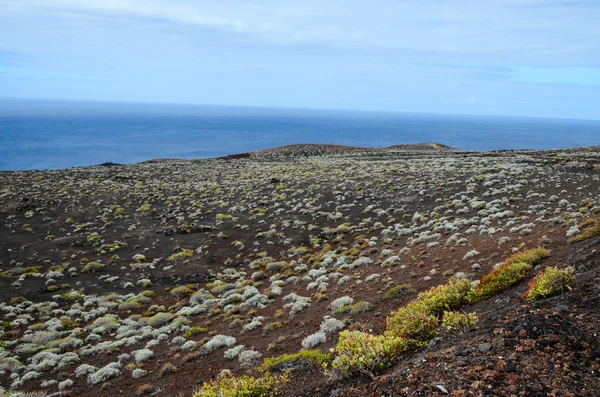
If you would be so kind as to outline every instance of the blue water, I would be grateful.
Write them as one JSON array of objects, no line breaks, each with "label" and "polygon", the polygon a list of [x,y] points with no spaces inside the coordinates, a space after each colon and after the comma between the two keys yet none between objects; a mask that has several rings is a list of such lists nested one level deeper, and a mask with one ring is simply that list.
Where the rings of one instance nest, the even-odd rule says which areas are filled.
[{"label": "blue water", "polygon": [[436,142],[466,150],[521,149],[542,149],[600,144],[600,121],[401,113],[389,113],[211,106],[58,101],[0,99],[0,170],[51,169],[100,164],[104,162],[131,163],[157,158],[204,158],[250,151],[293,143],[325,143],[376,147],[403,143]]}]

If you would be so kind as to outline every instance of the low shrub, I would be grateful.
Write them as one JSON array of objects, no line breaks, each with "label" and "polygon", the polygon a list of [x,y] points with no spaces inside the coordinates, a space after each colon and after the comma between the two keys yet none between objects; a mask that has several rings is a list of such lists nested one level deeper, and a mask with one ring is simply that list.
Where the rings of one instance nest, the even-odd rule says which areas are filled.
[{"label": "low shrub", "polygon": [[168,261],[174,261],[184,259],[192,256],[194,252],[193,250],[184,250],[177,253],[173,254],[168,257]]},{"label": "low shrub", "polygon": [[565,289],[570,289],[573,284],[573,269],[566,269],[562,270],[555,267],[547,267],[544,271],[540,271],[537,276],[533,278],[529,284],[529,287],[526,293],[522,297],[526,300],[534,300],[563,293]]},{"label": "low shrub", "polygon": [[413,292],[415,292],[415,288],[412,285],[408,284],[401,284],[390,288],[386,293],[385,298],[389,300],[394,299],[399,299],[408,295]]},{"label": "low shrub", "polygon": [[193,285],[181,285],[171,289],[170,293],[177,298],[180,299],[191,296],[195,291],[194,290]]},{"label": "low shrub", "polygon": [[149,384],[145,383],[147,384],[142,384],[137,387],[136,390],[136,394],[137,396],[141,396],[151,394],[155,391],[155,388],[150,384]]},{"label": "low shrub", "polygon": [[196,334],[206,333],[209,331],[208,328],[196,326],[195,327],[191,327],[185,331],[186,332],[182,335],[187,339],[188,339],[193,336],[198,335]]},{"label": "low shrub", "polygon": [[595,225],[586,228],[579,234],[573,237],[568,240],[569,243],[572,244],[599,236],[600,236],[600,220],[598,221],[597,221]]},{"label": "low shrub", "polygon": [[290,354],[286,354],[278,356],[265,358],[260,366],[260,370],[271,371],[280,371],[300,367],[313,365],[321,367],[325,364],[330,364],[332,360],[331,354],[314,349],[315,350],[303,350],[297,353]]},{"label": "low shrub", "polygon": [[508,258],[505,262],[511,264],[521,262],[527,263],[528,265],[533,266],[537,264],[542,260],[546,258],[550,255],[550,251],[543,248],[536,248],[527,250],[514,254]]},{"label": "low shrub", "polygon": [[326,342],[327,340],[327,336],[325,332],[322,331],[318,331],[304,338],[301,344],[304,349],[310,349],[318,345]]},{"label": "low shrub", "polygon": [[421,293],[417,296],[417,300],[421,302],[429,313],[434,314],[440,314],[447,310],[457,309],[469,302],[469,295],[473,289],[469,279],[461,279],[459,280],[452,281],[447,284],[437,286]]},{"label": "low shrub", "polygon": [[165,312],[159,312],[152,316],[147,319],[147,324],[153,327],[159,327],[169,322],[175,317],[173,314]]},{"label": "low shrub", "polygon": [[503,263],[501,266],[482,277],[480,283],[470,296],[470,301],[475,302],[490,298],[522,280],[525,276],[527,272],[531,269],[530,265],[524,262],[516,262],[514,263]]},{"label": "low shrub", "polygon": [[263,332],[265,335],[278,329],[282,327],[284,325],[280,322],[271,322],[263,327]]},{"label": "low shrub", "polygon": [[445,311],[443,315],[442,326],[450,333],[462,333],[478,329],[477,328],[478,316],[474,313],[461,313],[453,311]]},{"label": "low shrub", "polygon": [[373,377],[379,372],[389,367],[393,362],[403,351],[407,350],[407,343],[401,338],[382,335],[379,336],[358,331],[344,331],[339,334],[338,344],[335,349],[337,356],[332,363],[332,368],[347,374],[352,374],[361,373]]},{"label": "low shrub", "polygon": [[369,302],[363,301],[359,301],[359,302],[341,307],[335,310],[334,313],[339,314],[357,314],[365,312],[369,310],[370,306]]},{"label": "low shrub", "polygon": [[88,262],[81,271],[82,272],[92,272],[92,273],[99,269],[100,269],[106,266],[102,263],[98,262]]},{"label": "low shrub", "polygon": [[176,372],[177,372],[177,367],[173,364],[169,362],[167,362],[160,368],[159,373],[159,377],[163,378],[164,377]]},{"label": "low shrub", "polygon": [[289,378],[288,374],[274,376],[269,373],[265,373],[262,377],[247,376],[235,377],[230,376],[222,377],[211,382],[205,382],[201,388],[192,397],[275,397],[281,395],[283,387],[287,384]]},{"label": "low shrub", "polygon": [[545,258],[549,256],[550,252],[542,248],[537,248],[518,253],[510,257],[501,265],[496,269],[483,276],[478,286],[470,295],[470,301],[474,302],[487,299],[506,289],[522,280],[531,268]]},{"label": "low shrub", "polygon": [[421,302],[415,301],[404,306],[391,313],[386,319],[386,328],[385,335],[389,337],[397,337],[405,339],[410,346],[417,347],[424,346],[437,335],[436,329],[438,325],[438,320],[436,316],[429,313],[426,308]]}]

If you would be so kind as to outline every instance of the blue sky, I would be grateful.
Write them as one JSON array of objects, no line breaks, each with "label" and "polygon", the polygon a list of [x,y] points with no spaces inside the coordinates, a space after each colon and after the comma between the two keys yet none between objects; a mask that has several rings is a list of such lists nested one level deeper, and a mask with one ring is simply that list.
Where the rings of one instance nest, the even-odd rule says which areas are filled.
[{"label": "blue sky", "polygon": [[600,1],[592,0],[394,0],[217,0],[213,1],[125,0],[0,0],[0,97],[19,97],[243,105],[528,116],[600,119]]}]

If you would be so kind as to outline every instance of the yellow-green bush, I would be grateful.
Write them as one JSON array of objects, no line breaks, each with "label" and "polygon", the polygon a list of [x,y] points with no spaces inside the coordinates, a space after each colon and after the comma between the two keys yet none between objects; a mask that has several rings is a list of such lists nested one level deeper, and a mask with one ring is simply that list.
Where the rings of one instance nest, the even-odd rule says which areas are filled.
[{"label": "yellow-green bush", "polygon": [[413,292],[415,292],[415,290],[413,286],[409,284],[401,284],[390,288],[386,293],[385,298],[388,299],[398,299],[407,295]]},{"label": "yellow-green bush", "polygon": [[598,236],[600,236],[600,221],[597,221],[595,225],[589,227],[583,230],[583,232],[569,239],[568,242],[571,244],[589,239]]},{"label": "yellow-green bush", "polygon": [[278,356],[265,358],[259,369],[270,371],[279,371],[284,370],[291,366],[306,365],[315,365],[321,367],[325,364],[331,363],[332,359],[331,354],[323,352],[319,350],[304,350],[291,354],[286,354]]},{"label": "yellow-green bush", "polygon": [[408,344],[415,347],[424,346],[437,335],[436,328],[438,325],[438,320],[436,316],[429,313],[426,308],[421,302],[413,301],[391,313],[386,319],[386,328],[385,335],[389,337],[397,337],[405,339]]},{"label": "yellow-green bush", "polygon": [[527,272],[531,269],[530,265],[524,262],[516,262],[514,263],[503,263],[501,266],[482,277],[481,281],[470,297],[471,301],[475,302],[489,298],[503,291],[524,278]]},{"label": "yellow-green bush", "polygon": [[98,262],[88,262],[81,271],[82,272],[95,272],[95,271],[104,267],[106,266],[102,263]]},{"label": "yellow-green bush", "polygon": [[193,255],[194,251],[192,250],[184,250],[173,254],[168,257],[168,261],[172,261],[184,259]]},{"label": "yellow-green bush", "polygon": [[191,327],[184,332],[183,336],[187,339],[191,338],[191,337],[202,333],[206,333],[209,331],[208,328],[197,326],[193,326],[195,327]]},{"label": "yellow-green bush", "polygon": [[509,257],[505,262],[506,263],[511,264],[519,262],[523,262],[529,264],[527,265],[533,266],[537,264],[542,260],[546,258],[550,255],[550,251],[543,248],[535,248],[516,253]]},{"label": "yellow-green bush", "polygon": [[530,283],[527,291],[522,297],[527,300],[534,300],[562,293],[565,289],[570,288],[573,284],[573,269],[566,269],[562,270],[555,267],[547,267],[544,271],[540,271],[537,276],[532,279]]},{"label": "yellow-green bush", "polygon": [[472,285],[468,279],[459,279],[461,280],[452,281],[447,284],[441,285],[420,293],[417,297],[417,300],[420,301],[430,314],[440,314],[448,310],[458,309],[468,303],[470,294],[472,290]]},{"label": "yellow-green bush", "polygon": [[478,286],[470,295],[470,300],[474,302],[487,299],[506,289],[522,280],[533,265],[537,264],[543,259],[549,256],[550,252],[541,248],[537,248],[518,253],[511,256],[501,265],[496,269],[483,276]]},{"label": "yellow-green bush", "polygon": [[281,395],[283,387],[287,384],[289,377],[287,373],[279,376],[274,376],[269,373],[265,373],[262,377],[245,376],[237,377],[222,377],[211,382],[205,382],[201,388],[192,397],[275,397]]},{"label": "yellow-green bush", "polygon": [[170,290],[171,295],[175,296],[176,298],[181,299],[189,296],[195,292],[194,290],[194,286],[192,285],[180,285]]},{"label": "yellow-green bush", "polygon": [[374,335],[357,331],[349,331],[347,330],[340,333],[338,343],[335,350],[337,356],[332,364],[332,368],[347,374],[358,373],[366,374],[371,376],[391,366],[394,360],[404,351],[408,349],[406,341],[398,337],[391,337],[383,335]]},{"label": "yellow-green bush", "polygon": [[477,329],[478,317],[475,313],[461,313],[453,311],[445,311],[443,315],[442,326],[450,333],[462,333],[470,331]]},{"label": "yellow-green bush", "polygon": [[335,310],[334,313],[339,314],[357,314],[365,312],[369,310],[370,306],[369,302],[363,301],[359,301],[359,302],[341,307]]}]

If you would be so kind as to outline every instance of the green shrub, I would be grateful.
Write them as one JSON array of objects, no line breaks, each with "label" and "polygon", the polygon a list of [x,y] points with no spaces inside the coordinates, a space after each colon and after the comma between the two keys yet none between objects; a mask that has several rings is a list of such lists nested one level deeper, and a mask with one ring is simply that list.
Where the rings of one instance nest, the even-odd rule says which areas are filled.
[{"label": "green shrub", "polygon": [[357,314],[365,312],[369,310],[370,306],[369,302],[363,301],[359,301],[359,302],[341,307],[337,308],[334,312],[334,313],[339,314]]},{"label": "green shrub", "polygon": [[478,317],[475,313],[462,313],[451,311],[445,311],[443,315],[442,326],[446,328],[449,333],[462,333],[470,331],[477,329]]},{"label": "green shrub", "polygon": [[194,251],[192,250],[184,250],[177,253],[173,254],[168,257],[168,261],[174,261],[184,259],[193,255]]},{"label": "green shrub", "polygon": [[281,270],[287,265],[286,262],[271,262],[273,263],[269,263],[266,267],[266,271],[273,273],[279,272]]},{"label": "green shrub", "polygon": [[280,371],[288,369],[291,367],[315,365],[316,366],[321,367],[325,364],[330,364],[332,360],[332,357],[330,353],[326,353],[319,350],[303,350],[299,352],[291,354],[286,354],[278,356],[265,358],[263,362],[260,366],[260,370],[271,371]]},{"label": "green shrub", "polygon": [[23,275],[39,273],[41,269],[41,266],[32,266],[30,267],[24,268],[21,274]]},{"label": "green shrub", "polygon": [[193,286],[194,285],[181,285],[171,289],[170,293],[177,298],[180,299],[184,298],[189,296],[195,292]]},{"label": "green shrub", "polygon": [[98,262],[88,262],[81,271],[82,272],[92,272],[92,273],[99,269],[100,269],[106,266],[102,263]]},{"label": "green shrub", "polygon": [[571,244],[589,239],[594,238],[592,237],[600,236],[600,221],[597,221],[595,225],[589,227],[584,229],[583,232],[569,239],[568,242]]},{"label": "green shrub", "polygon": [[436,328],[438,325],[438,320],[436,316],[429,313],[426,308],[421,302],[416,301],[408,304],[391,313],[386,319],[387,326],[385,334],[390,337],[397,337],[405,339],[409,345],[416,347],[424,346],[437,335]]},{"label": "green shrub", "polygon": [[415,292],[415,290],[413,286],[409,284],[401,284],[390,288],[386,293],[385,298],[388,299],[398,299],[408,295],[413,292]]},{"label": "green shrub", "polygon": [[267,334],[282,327],[284,325],[280,322],[271,322],[263,327],[263,330],[264,334]]},{"label": "green shrub", "polygon": [[550,252],[541,248],[537,248],[518,253],[511,256],[501,265],[496,269],[484,275],[476,289],[474,289],[470,295],[470,301],[474,302],[487,299],[505,290],[511,286],[521,281],[532,267],[543,259],[549,256]]},{"label": "green shrub", "polygon": [[475,302],[489,298],[503,291],[522,280],[525,276],[527,272],[531,269],[530,265],[524,262],[517,262],[512,264],[506,263],[482,277],[481,282],[473,292],[470,297],[471,302]]},{"label": "green shrub", "polygon": [[183,335],[186,339],[201,333],[206,333],[208,332],[208,328],[201,327],[197,326],[193,327],[190,327],[188,330],[187,329]]},{"label": "green shrub", "polygon": [[160,312],[148,318],[147,319],[147,324],[153,327],[157,327],[162,326],[169,322],[175,317],[173,314],[165,312]]},{"label": "green shrub", "polygon": [[237,377],[222,377],[211,382],[205,382],[201,388],[192,397],[275,397],[281,395],[283,387],[287,384],[289,377],[287,373],[279,376],[274,376],[266,372],[262,377],[245,376]]},{"label": "green shrub", "polygon": [[430,314],[440,314],[447,310],[453,310],[461,307],[468,303],[470,294],[472,290],[472,285],[468,279],[459,279],[461,280],[452,281],[446,284],[431,288],[429,290],[419,293],[416,300],[420,301]]},{"label": "green shrub", "polygon": [[522,262],[526,263],[531,266],[538,264],[542,260],[546,258],[550,255],[550,251],[543,248],[536,248],[527,250],[514,254],[507,259],[504,263],[513,264],[518,262]]},{"label": "green shrub", "polygon": [[119,302],[118,309],[121,310],[126,311],[135,310],[141,308],[142,305],[137,301],[135,300],[127,300],[120,303]]},{"label": "green shrub", "polygon": [[374,335],[357,331],[349,331],[347,330],[340,333],[338,343],[335,350],[337,356],[332,363],[332,368],[347,374],[354,374],[359,373],[366,374],[372,377],[376,374],[392,365],[394,361],[403,351],[407,350],[407,343],[401,338],[382,335]]},{"label": "green shrub", "polygon": [[554,295],[561,294],[566,289],[572,287],[573,283],[573,269],[566,269],[562,270],[555,267],[547,267],[544,271],[540,271],[537,276],[532,279],[530,283],[527,291],[522,297],[527,300],[534,300]]}]

